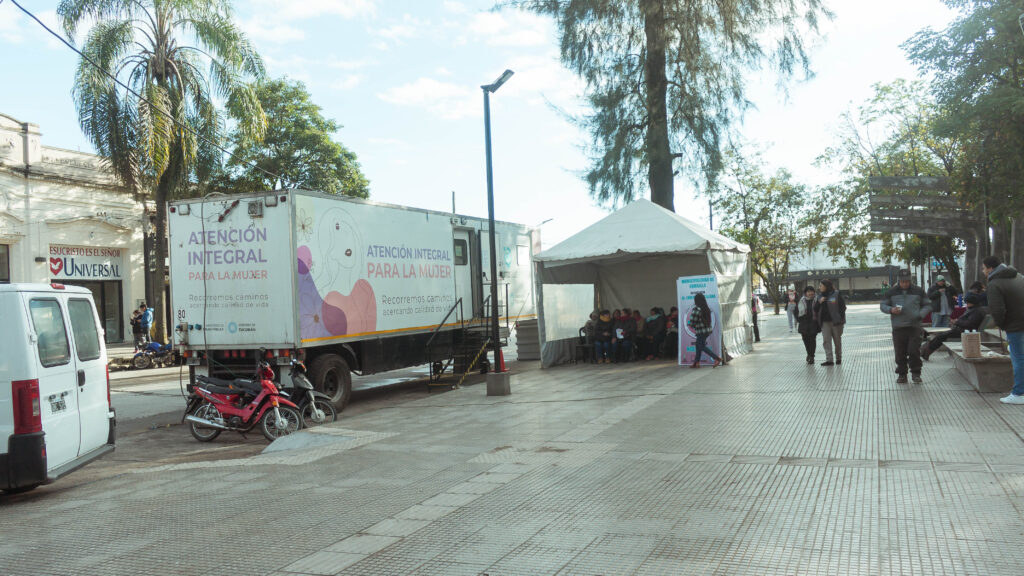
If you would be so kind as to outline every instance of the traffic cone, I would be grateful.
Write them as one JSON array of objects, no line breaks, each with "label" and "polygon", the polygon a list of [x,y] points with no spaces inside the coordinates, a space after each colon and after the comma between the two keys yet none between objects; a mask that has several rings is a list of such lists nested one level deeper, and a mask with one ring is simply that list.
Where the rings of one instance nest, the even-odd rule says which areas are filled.
[{"label": "traffic cone", "polygon": [[503,353],[500,347],[497,352],[498,353],[497,364],[497,372],[505,372],[506,370],[505,364],[503,358]]}]

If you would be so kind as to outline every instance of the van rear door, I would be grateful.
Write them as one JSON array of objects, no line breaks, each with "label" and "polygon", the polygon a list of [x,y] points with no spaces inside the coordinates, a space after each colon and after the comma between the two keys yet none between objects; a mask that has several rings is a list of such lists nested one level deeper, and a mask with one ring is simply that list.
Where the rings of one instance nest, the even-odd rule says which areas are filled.
[{"label": "van rear door", "polygon": [[67,298],[67,309],[72,335],[73,361],[75,365],[80,424],[80,444],[78,455],[89,453],[107,443],[109,433],[107,383],[106,369],[103,339],[100,335],[99,320],[93,302],[86,298],[69,294]]},{"label": "van rear door", "polygon": [[35,359],[39,383],[40,416],[45,436],[48,470],[62,465],[77,457],[80,445],[80,426],[78,404],[76,367],[73,361],[68,332],[60,299],[53,295],[38,293],[22,293],[34,333],[31,337],[35,344]]}]

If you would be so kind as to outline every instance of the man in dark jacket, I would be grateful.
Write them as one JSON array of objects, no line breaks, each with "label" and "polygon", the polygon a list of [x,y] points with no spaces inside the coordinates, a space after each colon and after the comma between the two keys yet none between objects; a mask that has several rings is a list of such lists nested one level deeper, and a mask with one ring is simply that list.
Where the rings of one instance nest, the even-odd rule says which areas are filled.
[{"label": "man in dark jacket", "polygon": [[925,292],[921,287],[912,285],[910,270],[903,269],[898,272],[898,284],[888,291],[880,304],[881,312],[890,315],[896,364],[897,384],[906,384],[908,366],[914,383],[922,383],[921,373],[922,365],[920,353],[921,322],[931,310],[930,303]]},{"label": "man in dark jacket", "polygon": [[928,290],[928,296],[931,302],[932,316],[932,327],[949,327],[950,315],[955,307],[957,292],[955,288],[947,283],[943,275],[936,276],[936,283]]},{"label": "man in dark jacket", "polygon": [[817,334],[820,333],[820,327],[814,315],[815,288],[809,285],[804,288],[804,296],[798,301],[797,314],[798,329],[803,341],[805,347],[807,364],[814,364],[814,358],[816,350],[816,344]]},{"label": "man in dark jacket", "polygon": [[967,309],[966,313],[955,320],[951,329],[934,336],[921,347],[921,357],[927,361],[931,354],[940,348],[945,341],[951,338],[959,338],[964,331],[975,331],[979,330],[988,312],[987,308],[980,305],[980,299],[977,294],[969,293],[964,298]]},{"label": "man in dark jacket", "polygon": [[1010,394],[1000,399],[1005,404],[1024,404],[1024,279],[1014,268],[1006,266],[995,255],[983,259],[982,270],[988,279],[987,293],[990,313],[994,321],[1006,334],[1014,376],[1014,385]]}]

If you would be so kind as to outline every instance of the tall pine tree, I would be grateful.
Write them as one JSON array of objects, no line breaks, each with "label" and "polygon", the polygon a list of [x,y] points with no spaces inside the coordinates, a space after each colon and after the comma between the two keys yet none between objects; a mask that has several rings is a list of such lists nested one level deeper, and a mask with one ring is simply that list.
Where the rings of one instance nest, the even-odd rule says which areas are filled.
[{"label": "tall pine tree", "polygon": [[786,78],[799,68],[808,71],[808,59],[803,40],[804,33],[817,31],[820,16],[831,17],[822,0],[710,0],[519,0],[506,3],[554,18],[559,28],[562,63],[584,80],[592,112],[578,120],[592,135],[592,164],[585,177],[592,195],[604,204],[627,203],[642,195],[647,184],[652,202],[674,211],[674,176],[678,166],[712,182],[722,167],[722,148],[735,121],[750,104],[745,95],[745,73],[770,63]]}]

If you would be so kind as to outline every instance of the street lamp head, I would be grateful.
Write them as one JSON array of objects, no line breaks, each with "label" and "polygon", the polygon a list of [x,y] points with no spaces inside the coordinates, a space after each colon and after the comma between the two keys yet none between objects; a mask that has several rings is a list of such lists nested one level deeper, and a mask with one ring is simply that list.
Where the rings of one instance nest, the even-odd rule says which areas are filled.
[{"label": "street lamp head", "polygon": [[480,86],[485,90],[491,93],[496,92],[514,73],[511,69],[506,69],[499,78],[495,80],[492,84]]}]

